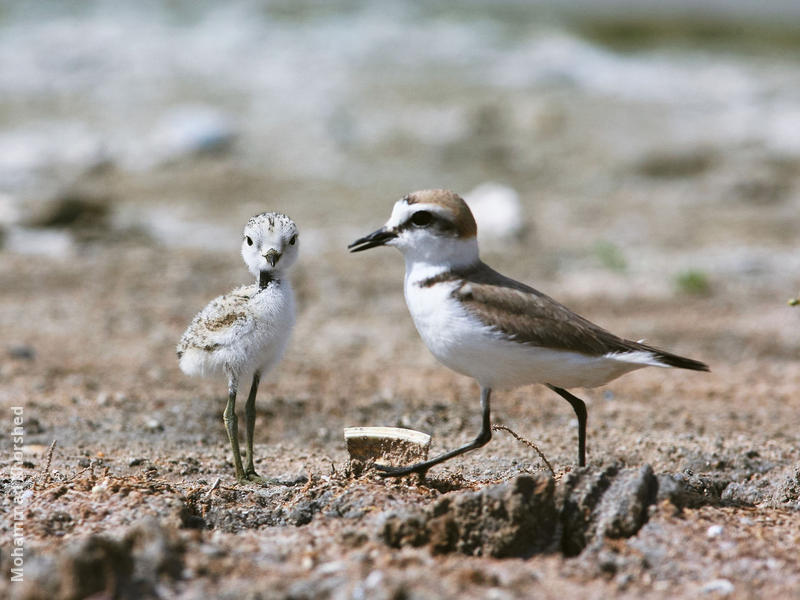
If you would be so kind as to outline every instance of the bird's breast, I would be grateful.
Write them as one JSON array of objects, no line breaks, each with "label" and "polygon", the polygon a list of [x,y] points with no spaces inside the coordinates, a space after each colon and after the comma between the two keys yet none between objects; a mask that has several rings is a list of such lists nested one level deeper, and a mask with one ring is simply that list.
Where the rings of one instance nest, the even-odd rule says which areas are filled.
[{"label": "bird's breast", "polygon": [[471,374],[474,354],[493,334],[473,318],[453,295],[458,282],[443,282],[428,286],[422,286],[412,283],[406,285],[405,294],[408,308],[418,332],[426,345],[436,358],[449,367],[461,373]]}]

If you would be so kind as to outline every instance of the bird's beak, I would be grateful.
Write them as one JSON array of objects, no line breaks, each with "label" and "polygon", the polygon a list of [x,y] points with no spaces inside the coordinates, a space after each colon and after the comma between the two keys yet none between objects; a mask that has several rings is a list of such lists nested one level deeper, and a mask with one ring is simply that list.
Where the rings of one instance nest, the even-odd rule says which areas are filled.
[{"label": "bird's beak", "polygon": [[397,233],[394,231],[384,227],[366,236],[356,240],[347,247],[352,252],[357,252],[384,245],[389,241],[397,237]]},{"label": "bird's beak", "polygon": [[263,255],[269,264],[274,268],[276,264],[283,254],[274,249],[270,249],[268,252]]}]

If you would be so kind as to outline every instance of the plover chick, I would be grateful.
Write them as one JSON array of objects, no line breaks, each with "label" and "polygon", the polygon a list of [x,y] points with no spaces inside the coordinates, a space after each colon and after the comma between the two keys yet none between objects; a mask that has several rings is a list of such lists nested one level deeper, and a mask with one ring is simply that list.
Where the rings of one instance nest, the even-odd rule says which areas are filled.
[{"label": "plover chick", "polygon": [[399,468],[377,466],[387,475],[397,476],[415,472],[423,473],[432,466],[484,445],[491,439],[490,398],[493,388],[510,388],[536,383],[543,383],[570,403],[578,419],[578,463],[585,466],[586,404],[563,388],[600,386],[628,372],[647,366],[674,367],[700,371],[708,371],[706,364],[667,352],[645,344],[620,338],[571,311],[543,293],[494,271],[480,260],[476,238],[477,226],[469,207],[457,194],[446,190],[427,190],[413,193],[396,202],[388,222],[380,229],[352,243],[348,248],[357,252],[384,245],[394,246],[403,253],[406,267],[404,289],[406,303],[418,332],[429,349],[440,362],[458,372],[476,379],[481,388],[482,426],[479,434],[472,442],[426,461]]},{"label": "plover chick", "polygon": [[[252,217],[244,227],[241,254],[250,271],[256,278],[255,284],[240,287],[213,300],[196,315],[182,337],[177,347],[180,368],[188,375],[226,375],[228,383],[228,399],[223,418],[233,454],[236,478],[240,481],[268,482],[256,474],[253,455],[253,439],[255,420],[255,402],[260,379],[279,362],[285,350],[295,319],[295,308],[292,288],[287,278],[287,271],[297,259],[299,246],[297,226],[288,216],[279,213],[267,212]],[[253,378],[245,407],[246,464],[243,468],[239,447],[238,424],[235,405],[239,383]]]}]

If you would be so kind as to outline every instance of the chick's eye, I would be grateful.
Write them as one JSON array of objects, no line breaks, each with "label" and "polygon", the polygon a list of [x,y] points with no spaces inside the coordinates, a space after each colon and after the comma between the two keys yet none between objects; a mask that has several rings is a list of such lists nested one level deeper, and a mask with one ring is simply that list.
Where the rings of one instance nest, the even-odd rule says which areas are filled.
[{"label": "chick's eye", "polygon": [[290,246],[291,245],[295,245],[297,240],[297,234],[293,235],[289,241]]},{"label": "chick's eye", "polygon": [[250,236],[245,236],[245,239],[248,246],[252,246],[253,245],[253,241]]},{"label": "chick's eye", "polygon": [[412,215],[411,220],[412,224],[417,227],[426,227],[430,225],[433,221],[433,216],[430,212],[426,211],[418,211]]}]

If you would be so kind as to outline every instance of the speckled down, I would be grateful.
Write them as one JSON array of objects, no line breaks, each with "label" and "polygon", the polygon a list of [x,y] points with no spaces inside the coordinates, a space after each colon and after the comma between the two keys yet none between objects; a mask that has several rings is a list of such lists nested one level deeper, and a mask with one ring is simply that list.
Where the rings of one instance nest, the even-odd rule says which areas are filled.
[{"label": "speckled down", "polygon": [[212,375],[227,372],[238,373],[241,378],[258,370],[263,374],[275,366],[284,353],[295,318],[294,300],[291,286],[285,281],[275,280],[262,290],[256,285],[243,286],[213,300],[196,316],[182,337],[177,347],[180,367],[187,375]]}]

